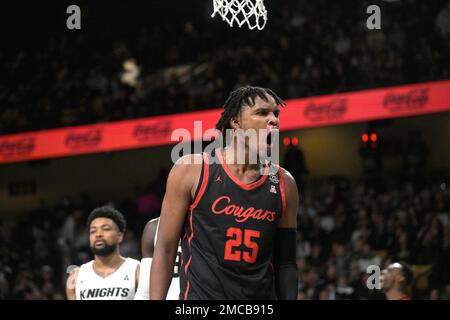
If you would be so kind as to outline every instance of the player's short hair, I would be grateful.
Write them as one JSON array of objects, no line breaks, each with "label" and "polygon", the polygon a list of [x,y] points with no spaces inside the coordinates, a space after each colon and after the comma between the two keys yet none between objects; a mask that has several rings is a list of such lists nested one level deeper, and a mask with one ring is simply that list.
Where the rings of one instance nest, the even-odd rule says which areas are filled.
[{"label": "player's short hair", "polygon": [[126,228],[126,221],[122,213],[120,212],[116,209],[111,206],[100,206],[102,207],[95,208],[90,214],[87,221],[87,226],[89,230],[91,224],[93,220],[100,217],[107,218],[111,219],[118,227],[120,231],[120,232],[124,232]]},{"label": "player's short hair", "polygon": [[235,117],[240,113],[241,109],[244,105],[254,106],[256,97],[260,97],[263,101],[268,102],[267,96],[272,96],[274,99],[277,106],[284,106],[287,104],[280,98],[270,89],[252,86],[245,86],[237,89],[231,92],[223,107],[224,111],[222,112],[221,116],[216,125],[216,129],[224,133],[226,129],[231,129],[230,124],[230,120]]},{"label": "player's short hair", "polygon": [[402,268],[401,269],[403,276],[405,279],[404,286],[406,287],[410,285],[413,281],[414,277],[414,275],[412,267],[408,264],[404,262],[399,262]]}]

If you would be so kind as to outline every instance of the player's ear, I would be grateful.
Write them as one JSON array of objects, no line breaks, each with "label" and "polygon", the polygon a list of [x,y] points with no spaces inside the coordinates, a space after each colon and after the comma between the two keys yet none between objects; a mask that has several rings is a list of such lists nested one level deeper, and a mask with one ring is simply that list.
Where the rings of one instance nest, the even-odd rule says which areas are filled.
[{"label": "player's ear", "polygon": [[120,230],[118,234],[119,236],[118,242],[119,244],[122,243],[124,235],[124,232],[120,232]]},{"label": "player's ear", "polygon": [[403,275],[399,272],[395,275],[395,282],[400,283],[404,282],[405,279]]},{"label": "player's ear", "polygon": [[241,128],[239,119],[237,117],[233,117],[232,119],[231,117],[230,123],[230,127],[233,129],[237,129]]}]

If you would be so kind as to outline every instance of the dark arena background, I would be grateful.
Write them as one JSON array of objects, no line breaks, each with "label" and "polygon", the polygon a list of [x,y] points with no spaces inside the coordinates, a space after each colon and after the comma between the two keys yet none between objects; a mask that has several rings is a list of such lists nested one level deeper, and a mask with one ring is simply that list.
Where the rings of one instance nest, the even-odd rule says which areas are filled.
[{"label": "dark arena background", "polygon": [[[295,176],[299,189],[297,258],[300,300],[347,300],[386,299],[381,291],[367,288],[367,266],[376,265],[382,269],[398,260],[413,266],[414,279],[405,292],[414,300],[449,300],[450,292],[450,0],[347,1],[265,0],[269,18],[264,30],[231,27],[218,17],[212,18],[213,0],[165,1],[90,1],[17,1],[1,4],[0,95],[0,299],[65,299],[66,268],[92,259],[86,229],[86,218],[95,207],[109,203],[125,214],[129,226],[120,253],[140,260],[140,237],[146,221],[159,216],[168,172],[172,166],[171,151],[175,143],[169,138],[175,129],[184,128],[193,133],[193,120],[203,121],[203,131],[214,126],[229,92],[245,84],[271,88],[288,103],[280,115],[280,163]],[[68,5],[80,6],[81,29],[68,29]],[[379,28],[373,28],[376,12],[367,11],[372,4],[379,8]]]}]

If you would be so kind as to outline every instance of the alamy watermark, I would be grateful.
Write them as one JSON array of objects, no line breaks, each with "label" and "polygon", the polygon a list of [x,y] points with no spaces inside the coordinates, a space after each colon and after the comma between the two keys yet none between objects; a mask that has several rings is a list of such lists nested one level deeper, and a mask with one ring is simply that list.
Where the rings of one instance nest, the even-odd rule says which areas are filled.
[{"label": "alamy watermark", "polygon": [[71,5],[67,7],[66,12],[66,13],[71,15],[66,19],[66,25],[69,30],[75,30],[73,29],[80,30],[81,28],[81,10],[79,6],[77,5]]},{"label": "alamy watermark", "polygon": [[[179,142],[172,148],[171,155],[171,159],[174,164],[183,156],[194,154],[199,154],[203,151],[207,154],[213,154],[213,151],[223,149],[225,146],[234,151],[232,159],[228,158],[222,158],[217,154],[210,158],[211,163],[256,164],[263,164],[266,162],[275,164],[279,164],[279,129],[228,129],[221,133],[214,129],[207,129],[203,134],[202,121],[194,121],[194,126],[193,137],[189,130],[182,128],[177,129],[172,132],[171,137],[171,142]],[[194,164],[202,164],[201,157],[183,158],[183,163]],[[261,168],[262,173],[267,172],[262,166]],[[204,145],[205,141],[210,141],[205,147]]]},{"label": "alamy watermark", "polygon": [[[366,13],[370,15],[366,21],[366,25],[369,30],[380,30],[382,26],[381,23],[381,10],[380,6],[373,4],[369,6],[368,6],[366,10]],[[382,0],[385,2],[391,3],[401,1],[399,0]]]},{"label": "alamy watermark", "polygon": [[369,290],[380,290],[381,288],[381,270],[379,266],[377,265],[370,265],[369,267],[368,265],[366,272],[369,276],[366,281],[366,285]]},{"label": "alamy watermark", "polygon": [[[379,5],[374,4],[367,6],[366,12],[369,16],[366,21],[366,25],[369,30],[377,30],[381,29],[381,9]],[[71,5],[66,8],[66,13],[71,15],[66,19],[66,25],[69,30],[81,30],[81,8],[77,5]],[[397,2],[401,0],[381,0],[388,3]]]}]

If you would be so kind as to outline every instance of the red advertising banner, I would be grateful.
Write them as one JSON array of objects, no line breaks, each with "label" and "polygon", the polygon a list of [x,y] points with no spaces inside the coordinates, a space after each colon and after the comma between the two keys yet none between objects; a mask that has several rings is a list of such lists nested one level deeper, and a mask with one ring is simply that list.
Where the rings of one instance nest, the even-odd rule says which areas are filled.
[{"label": "red advertising banner", "polygon": [[[57,129],[0,136],[0,163],[6,163],[31,160],[139,148],[179,143],[176,134],[172,140],[172,135],[176,129],[184,130],[189,133],[193,139],[201,139],[206,129],[214,128],[221,112],[220,108],[211,110],[138,119],[109,123],[105,123]],[[409,116],[450,111],[450,80],[385,88],[291,100],[287,100],[287,107],[282,110],[280,120],[282,131],[306,128]],[[201,121],[201,130],[194,130],[194,121]]]}]

